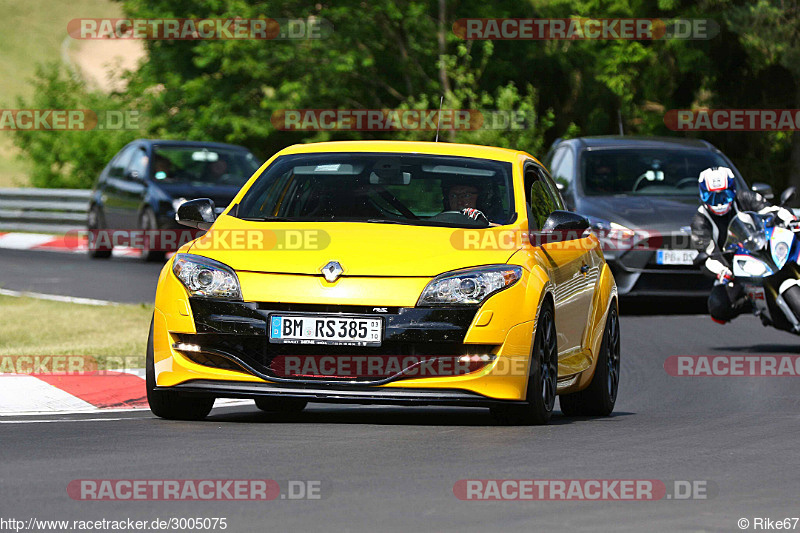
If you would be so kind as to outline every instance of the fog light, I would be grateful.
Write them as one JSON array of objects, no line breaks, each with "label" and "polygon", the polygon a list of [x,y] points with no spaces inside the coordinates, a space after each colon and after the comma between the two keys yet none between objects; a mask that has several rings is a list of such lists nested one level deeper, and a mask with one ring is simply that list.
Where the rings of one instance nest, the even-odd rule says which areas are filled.
[{"label": "fog light", "polygon": [[173,348],[179,351],[190,352],[201,352],[201,346],[195,344],[181,343],[173,343]]},{"label": "fog light", "polygon": [[477,363],[479,362],[486,363],[490,362],[493,358],[493,356],[484,354],[485,355],[464,355],[459,358],[459,362],[466,363]]}]

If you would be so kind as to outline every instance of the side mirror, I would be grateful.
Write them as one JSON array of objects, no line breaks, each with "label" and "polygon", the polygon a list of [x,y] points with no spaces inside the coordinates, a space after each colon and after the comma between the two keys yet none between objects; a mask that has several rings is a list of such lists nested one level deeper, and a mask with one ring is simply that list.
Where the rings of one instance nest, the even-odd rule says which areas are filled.
[{"label": "side mirror", "polygon": [[755,192],[759,193],[763,197],[768,200],[772,200],[774,198],[774,194],[772,189],[770,185],[765,183],[760,182],[756,182],[752,184],[751,189]]},{"label": "side mirror", "polygon": [[796,189],[794,186],[790,186],[782,192],[780,199],[780,206],[785,206],[793,200],[796,194]]},{"label": "side mirror", "polygon": [[206,198],[200,198],[187,201],[180,205],[175,216],[177,222],[183,225],[207,231],[213,224],[216,219],[215,206],[214,202],[210,199]]},{"label": "side mirror", "polygon": [[558,242],[582,238],[585,231],[591,228],[590,223],[584,216],[572,212],[556,210],[551,213],[543,225],[541,232],[550,234],[547,242]]},{"label": "side mirror", "polygon": [[126,180],[138,183],[144,183],[144,178],[140,175],[138,171],[134,170],[128,172],[126,172],[125,177]]}]

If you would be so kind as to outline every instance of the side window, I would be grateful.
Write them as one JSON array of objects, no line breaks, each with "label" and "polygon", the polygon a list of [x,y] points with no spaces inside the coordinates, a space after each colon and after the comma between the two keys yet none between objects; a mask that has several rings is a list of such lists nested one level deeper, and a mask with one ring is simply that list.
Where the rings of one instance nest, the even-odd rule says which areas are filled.
[{"label": "side window", "polygon": [[574,180],[575,168],[574,155],[569,146],[564,146],[559,148],[553,159],[553,163],[551,167],[551,171],[554,181],[565,190],[571,186]]},{"label": "side window", "polygon": [[108,176],[112,178],[123,178],[124,175],[133,155],[137,151],[137,147],[133,146],[127,148],[122,152],[112,161]]},{"label": "side window", "polygon": [[543,179],[537,166],[532,163],[526,166],[524,175],[525,179],[525,191],[529,222],[529,228],[533,230],[538,230],[542,228],[547,218],[557,207],[549,190],[547,184]]},{"label": "side window", "polygon": [[139,180],[144,180],[147,175],[147,168],[149,159],[144,148],[140,147],[135,150],[132,156],[126,175],[130,174],[133,177],[138,177]]},{"label": "side window", "polygon": [[562,163],[563,159],[567,153],[567,149],[564,145],[556,150],[553,156],[548,165],[551,171],[555,174],[555,169]]},{"label": "side window", "polygon": [[548,174],[546,170],[542,168],[537,168],[541,178],[545,183],[550,194],[552,202],[557,210],[564,210],[565,206],[559,190],[552,177]]}]

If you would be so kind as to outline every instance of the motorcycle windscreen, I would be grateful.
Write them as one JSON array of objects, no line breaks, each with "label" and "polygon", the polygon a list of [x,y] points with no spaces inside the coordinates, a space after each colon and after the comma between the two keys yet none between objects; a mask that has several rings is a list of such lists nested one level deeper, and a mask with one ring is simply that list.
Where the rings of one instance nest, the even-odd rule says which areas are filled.
[{"label": "motorcycle windscreen", "polygon": [[766,228],[763,218],[755,212],[741,212],[734,217],[729,224],[727,234],[727,238],[724,247],[725,251],[736,251],[739,246],[750,253],[756,253],[766,248],[767,244]]}]

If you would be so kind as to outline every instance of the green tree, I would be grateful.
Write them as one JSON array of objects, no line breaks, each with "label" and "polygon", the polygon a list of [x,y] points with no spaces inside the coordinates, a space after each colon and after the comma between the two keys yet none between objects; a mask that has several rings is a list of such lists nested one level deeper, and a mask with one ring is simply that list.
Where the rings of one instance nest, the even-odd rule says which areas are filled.
[{"label": "green tree", "polygon": [[[14,142],[33,162],[31,182],[36,187],[71,188],[91,188],[99,173],[113,154],[130,141],[142,135],[142,131],[131,129],[95,129],[87,130],[14,130]],[[129,97],[119,94],[108,95],[89,90],[83,82],[71,76],[57,63],[37,67],[33,83],[35,90],[30,100],[18,99],[19,109],[60,110],[91,110],[101,121],[107,112],[123,112],[133,110],[144,116],[142,110],[136,109]]]},{"label": "green tree", "polygon": [[[750,68],[763,76],[766,83],[785,73],[789,76],[794,89],[785,101],[785,106],[800,109],[800,1],[791,0],[723,1],[719,3],[725,7],[725,22],[737,35],[747,53]],[[779,145],[791,144],[790,152],[789,183],[800,189],[800,136],[796,131],[790,134],[782,133],[772,133],[767,136],[770,140]]]}]

